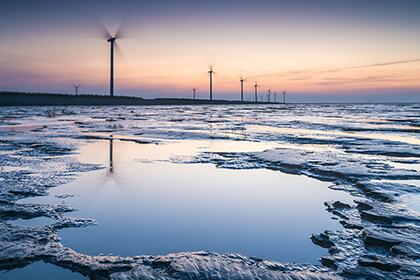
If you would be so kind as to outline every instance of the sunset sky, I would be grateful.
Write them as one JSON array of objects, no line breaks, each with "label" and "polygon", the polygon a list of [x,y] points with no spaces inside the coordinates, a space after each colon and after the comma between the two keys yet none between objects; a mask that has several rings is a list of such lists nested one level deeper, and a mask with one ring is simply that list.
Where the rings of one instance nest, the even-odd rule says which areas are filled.
[{"label": "sunset sky", "polygon": [[0,90],[40,92],[73,92],[72,85],[80,82],[82,93],[108,94],[109,62],[109,44],[102,38],[101,21],[113,33],[121,22],[124,37],[118,41],[121,52],[116,53],[116,95],[133,95],[145,97],[191,97],[191,87],[197,87],[199,98],[208,98],[208,65],[213,65],[216,74],[214,78],[214,99],[237,99],[239,95],[239,78],[246,77],[245,88],[246,99],[252,98],[254,81],[258,81],[261,93],[270,89],[274,92],[288,91],[288,100],[298,102],[353,101],[420,101],[420,0],[344,0],[236,1],[226,0],[202,1],[198,0],[172,1],[155,0],[145,1],[41,1],[1,0],[0,5]]}]

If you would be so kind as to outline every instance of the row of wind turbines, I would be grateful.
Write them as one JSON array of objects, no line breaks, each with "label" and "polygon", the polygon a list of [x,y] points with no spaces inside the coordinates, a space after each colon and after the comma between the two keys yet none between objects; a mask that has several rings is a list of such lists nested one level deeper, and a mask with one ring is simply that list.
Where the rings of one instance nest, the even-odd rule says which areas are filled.
[{"label": "row of wind turbines", "polygon": [[[208,72],[209,76],[209,98],[211,102],[213,99],[213,77],[214,73],[213,68],[211,65]],[[268,88],[266,102],[270,103],[278,103],[277,98],[277,92],[272,93],[270,88],[269,90]],[[244,83],[246,80],[245,78],[241,76],[239,82],[240,80],[240,101],[244,103]],[[254,100],[253,100],[256,104],[258,101],[258,88],[260,87],[257,82],[255,82],[254,87]],[[192,97],[195,101],[196,97],[196,94],[198,90],[198,88],[194,87],[196,88],[192,88]],[[286,91],[282,91],[283,99],[282,103],[286,104]],[[263,97],[262,95],[260,98],[260,102],[264,102]],[[273,102],[271,100],[271,94],[273,94],[274,98]]]},{"label": "row of wind turbines", "polygon": [[[119,26],[113,36],[106,28],[103,24],[102,29],[103,27],[104,36],[110,47],[110,71],[109,92],[110,96],[114,96],[114,63],[115,55],[114,53],[116,48],[118,49],[117,41],[121,36],[121,30]],[[214,73],[213,68],[211,65],[208,72],[209,76],[209,100],[213,102],[213,79]],[[242,77],[240,79],[240,101],[244,103],[244,82],[247,80]],[[259,86],[257,82],[255,82],[254,87],[254,101],[255,103],[259,102],[258,99],[258,90]],[[271,89],[268,89],[266,102],[271,103]],[[78,95],[80,87],[79,83],[74,84],[75,94]],[[195,100],[198,89],[196,88],[192,88],[193,94],[192,98]],[[283,101],[282,103],[286,104],[286,93],[287,92],[283,91]],[[274,92],[274,103],[278,103],[277,100],[277,92]],[[260,102],[264,102],[263,98],[261,95]]]}]

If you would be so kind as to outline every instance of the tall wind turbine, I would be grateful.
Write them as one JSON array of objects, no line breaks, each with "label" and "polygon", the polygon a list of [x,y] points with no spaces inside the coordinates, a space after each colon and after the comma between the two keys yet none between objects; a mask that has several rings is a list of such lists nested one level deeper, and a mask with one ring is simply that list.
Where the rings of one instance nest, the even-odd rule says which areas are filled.
[{"label": "tall wind turbine", "polygon": [[111,35],[111,34],[103,23],[101,22],[102,27],[103,31],[103,35],[106,40],[110,45],[110,79],[109,86],[110,86],[109,90],[110,96],[114,96],[114,59],[115,55],[114,50],[116,49],[121,52],[116,41],[122,37],[121,30],[121,23],[118,27],[114,35]]},{"label": "tall wind turbine", "polygon": [[277,94],[275,91],[274,96],[274,103],[277,103]]},{"label": "tall wind turbine", "polygon": [[286,93],[287,92],[283,91],[283,104],[287,103],[286,102]]},{"label": "tall wind turbine", "polygon": [[258,102],[258,84],[259,83],[255,82],[254,87],[255,101],[256,102]]},{"label": "tall wind turbine", "polygon": [[267,94],[268,99],[268,103],[272,102],[271,101],[271,89],[268,89],[268,96]]},{"label": "tall wind turbine", "polygon": [[211,66],[209,66],[209,72],[208,70],[209,76],[209,85],[210,101],[214,100],[213,99],[213,73],[214,75],[213,67]]},{"label": "tall wind turbine", "polygon": [[243,99],[243,82],[245,81],[243,77],[240,78],[241,92],[241,102],[245,101]]}]

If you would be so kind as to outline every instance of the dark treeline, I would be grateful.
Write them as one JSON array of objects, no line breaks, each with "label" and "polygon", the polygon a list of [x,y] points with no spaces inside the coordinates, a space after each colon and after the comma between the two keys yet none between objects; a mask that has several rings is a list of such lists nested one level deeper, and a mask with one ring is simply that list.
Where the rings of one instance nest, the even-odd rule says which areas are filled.
[{"label": "dark treeline", "polygon": [[95,95],[78,95],[62,94],[40,93],[14,92],[0,92],[0,106],[58,106],[81,105],[190,105],[213,104],[235,104],[254,103],[252,102],[246,102],[222,100],[212,100],[214,101],[200,99],[196,100],[184,98],[166,98],[146,99],[139,97],[121,96]]}]

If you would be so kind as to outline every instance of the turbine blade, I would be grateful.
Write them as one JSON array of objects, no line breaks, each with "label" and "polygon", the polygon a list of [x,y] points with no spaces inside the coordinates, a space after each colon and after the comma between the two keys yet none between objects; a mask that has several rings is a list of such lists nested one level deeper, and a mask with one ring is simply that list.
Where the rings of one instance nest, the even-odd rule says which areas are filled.
[{"label": "turbine blade", "polygon": [[126,68],[127,70],[131,70],[131,66],[130,66],[129,62],[124,53],[117,42],[114,43],[116,53],[116,57],[117,57],[118,61],[117,63],[122,66]]},{"label": "turbine blade", "polygon": [[114,37],[119,39],[121,38],[125,38],[126,34],[125,29],[124,29],[126,25],[125,24],[127,19],[126,15],[125,17],[123,17],[119,23],[115,32]]},{"label": "turbine blade", "polygon": [[123,60],[126,60],[126,58],[122,50],[117,42],[114,43],[114,44],[117,55]]},{"label": "turbine blade", "polygon": [[98,31],[100,38],[104,39],[108,39],[112,37],[111,34],[106,26],[102,20],[98,15],[95,20]]}]

